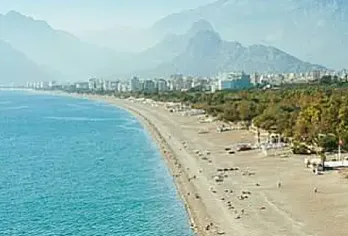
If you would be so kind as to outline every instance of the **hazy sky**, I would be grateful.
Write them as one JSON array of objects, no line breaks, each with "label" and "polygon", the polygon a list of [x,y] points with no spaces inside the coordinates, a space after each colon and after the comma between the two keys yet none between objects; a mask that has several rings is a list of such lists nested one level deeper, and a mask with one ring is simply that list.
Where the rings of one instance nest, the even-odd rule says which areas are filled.
[{"label": "hazy sky", "polygon": [[0,13],[5,13],[11,10],[19,11],[24,14],[32,16],[36,18],[45,20],[54,27],[75,32],[86,30],[93,30],[124,26],[137,28],[142,27],[147,27],[162,17],[172,13],[206,4],[215,0],[0,0]]}]

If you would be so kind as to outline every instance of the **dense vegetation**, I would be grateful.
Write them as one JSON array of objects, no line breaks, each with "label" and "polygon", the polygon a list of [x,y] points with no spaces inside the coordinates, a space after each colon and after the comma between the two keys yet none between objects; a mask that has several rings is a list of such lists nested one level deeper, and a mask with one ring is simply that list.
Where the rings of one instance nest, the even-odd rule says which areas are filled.
[{"label": "dense vegetation", "polygon": [[[213,93],[199,92],[201,91],[153,93],[151,94],[141,93],[128,93],[116,94],[116,96],[126,97],[131,96],[149,98],[159,101],[181,102],[192,105],[194,108],[203,109],[209,114],[224,120],[234,122],[244,122],[249,125],[252,124],[267,131],[281,134],[284,137],[292,138],[296,141],[325,148],[325,151],[332,151],[336,150],[340,138],[343,142],[342,148],[348,151],[348,88],[345,83],[340,83],[334,80],[328,81],[323,77],[320,83],[309,85],[296,85],[282,86],[281,88],[264,90],[256,88],[248,90],[238,91],[222,91]],[[99,91],[98,94],[106,94],[109,92]]]},{"label": "dense vegetation", "polygon": [[340,138],[343,142],[343,148],[347,150],[348,146],[348,88],[341,88],[317,86],[318,87],[288,88],[283,88],[275,90],[261,90],[257,89],[241,91],[225,91],[213,93],[193,92],[181,92],[157,94],[133,94],[133,96],[150,98],[159,101],[169,101],[180,102],[190,104],[195,108],[204,109],[209,114],[218,117],[223,120],[235,122],[243,121],[250,125],[253,124],[258,127],[268,131],[278,133],[285,137],[293,138],[298,141],[309,144],[313,144],[317,146],[324,147],[326,151],[332,151],[336,149]]}]

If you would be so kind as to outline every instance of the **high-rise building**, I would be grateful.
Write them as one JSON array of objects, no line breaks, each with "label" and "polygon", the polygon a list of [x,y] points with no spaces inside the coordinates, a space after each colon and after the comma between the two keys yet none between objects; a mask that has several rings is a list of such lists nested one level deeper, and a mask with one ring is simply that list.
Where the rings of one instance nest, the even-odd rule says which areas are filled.
[{"label": "high-rise building", "polygon": [[172,82],[172,88],[173,86],[172,90],[180,91],[184,88],[184,84],[183,75],[179,74],[174,74],[176,75],[171,75],[170,78]]},{"label": "high-rise building", "polygon": [[167,85],[167,81],[163,79],[159,79],[157,82],[157,88],[159,92],[163,92],[167,91],[168,87]]},{"label": "high-rise building", "polygon": [[188,90],[190,90],[192,88],[193,78],[190,76],[186,77],[185,78],[183,84],[183,89]]},{"label": "high-rise building", "polygon": [[118,90],[118,86],[119,82],[117,81],[110,81],[110,90],[115,91],[117,92]]},{"label": "high-rise building", "polygon": [[130,88],[131,92],[139,92],[141,89],[140,82],[139,78],[135,77],[133,77],[130,82]]},{"label": "high-rise building", "polygon": [[111,90],[110,87],[110,81],[108,80],[104,80],[106,81],[101,81],[103,82],[102,85],[103,90],[107,91]]},{"label": "high-rise building", "polygon": [[155,84],[153,80],[145,80],[143,86],[143,91],[149,93],[154,93],[156,91]]},{"label": "high-rise building", "polygon": [[98,87],[96,85],[97,83],[97,79],[95,78],[90,78],[88,84],[89,82],[89,90],[94,90]]},{"label": "high-rise building", "polygon": [[118,83],[117,86],[117,91],[119,92],[123,92],[122,89],[122,83]]}]

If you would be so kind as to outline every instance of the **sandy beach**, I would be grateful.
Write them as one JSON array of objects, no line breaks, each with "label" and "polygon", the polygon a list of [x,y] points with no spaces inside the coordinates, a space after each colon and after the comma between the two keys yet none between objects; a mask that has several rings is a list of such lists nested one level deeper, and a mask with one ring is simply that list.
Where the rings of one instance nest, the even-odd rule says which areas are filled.
[{"label": "sandy beach", "polygon": [[[151,133],[159,147],[176,184],[179,194],[183,199],[192,221],[192,226],[198,235],[255,235],[260,236],[273,235],[277,236],[286,235],[315,235],[319,236],[336,235],[347,235],[348,229],[347,221],[348,217],[348,180],[336,171],[328,171],[321,175],[315,175],[304,166],[304,157],[291,155],[284,156],[277,152],[272,155],[266,156],[258,150],[230,154],[224,149],[240,142],[255,143],[256,139],[254,134],[245,130],[236,130],[220,133],[216,132],[217,123],[199,123],[197,117],[183,116],[178,113],[169,113],[164,107],[100,96],[76,96],[108,102],[129,111],[134,114]],[[222,178],[217,181],[217,174]],[[199,133],[200,129],[207,132]]]}]

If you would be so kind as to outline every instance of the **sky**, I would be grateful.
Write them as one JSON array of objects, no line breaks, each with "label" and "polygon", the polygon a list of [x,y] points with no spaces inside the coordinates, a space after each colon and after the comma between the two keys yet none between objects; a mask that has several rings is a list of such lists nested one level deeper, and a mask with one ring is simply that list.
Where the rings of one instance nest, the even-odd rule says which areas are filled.
[{"label": "sky", "polygon": [[0,0],[0,13],[5,13],[12,10],[46,21],[55,28],[74,32],[94,30],[103,30],[113,28],[129,27],[136,28],[143,28],[151,26],[154,22],[167,15],[187,9],[193,8],[215,1],[213,0]]}]

